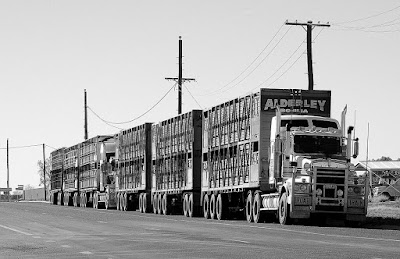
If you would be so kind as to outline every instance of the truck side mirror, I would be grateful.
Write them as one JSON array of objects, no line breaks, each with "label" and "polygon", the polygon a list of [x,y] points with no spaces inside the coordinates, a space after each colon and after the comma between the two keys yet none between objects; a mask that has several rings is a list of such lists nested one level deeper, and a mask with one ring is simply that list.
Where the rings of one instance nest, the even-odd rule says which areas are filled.
[{"label": "truck side mirror", "polygon": [[354,144],[353,149],[354,151],[353,158],[357,158],[357,157],[359,153],[359,145],[358,138],[356,138]]}]

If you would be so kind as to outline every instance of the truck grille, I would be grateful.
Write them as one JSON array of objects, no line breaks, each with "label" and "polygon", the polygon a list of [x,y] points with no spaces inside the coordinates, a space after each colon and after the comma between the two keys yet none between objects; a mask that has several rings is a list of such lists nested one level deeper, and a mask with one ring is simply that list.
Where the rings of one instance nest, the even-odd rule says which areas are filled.
[{"label": "truck grille", "polygon": [[344,185],[345,181],[345,169],[338,169],[336,168],[332,169],[322,168],[318,168],[317,171],[317,175],[316,180],[317,184],[335,184]]}]

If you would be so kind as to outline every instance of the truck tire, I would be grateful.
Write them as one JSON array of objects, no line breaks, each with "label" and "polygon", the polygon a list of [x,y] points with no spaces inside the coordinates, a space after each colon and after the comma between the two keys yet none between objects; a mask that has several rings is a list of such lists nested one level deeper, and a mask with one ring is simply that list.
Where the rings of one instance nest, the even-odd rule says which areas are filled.
[{"label": "truck tire", "polygon": [[153,196],[153,210],[154,214],[157,214],[157,209],[158,203],[157,199],[158,195],[156,194],[155,194]]},{"label": "truck tire", "polygon": [[116,206],[117,211],[120,210],[120,193],[117,193],[116,198],[116,205],[117,207]]},{"label": "truck tire", "polygon": [[187,207],[188,217],[193,217],[195,213],[194,210],[195,210],[194,205],[193,197],[193,193],[189,193],[191,194],[188,194]]},{"label": "truck tire", "polygon": [[260,207],[261,209],[261,197],[260,192],[256,192],[253,199],[253,206],[252,210],[253,216],[253,220],[255,223],[259,223],[260,222],[261,214]]},{"label": "truck tire", "polygon": [[205,219],[209,219],[210,217],[210,203],[209,196],[206,194],[205,193],[203,200],[203,215]]},{"label": "truck tire", "polygon": [[249,191],[246,199],[245,210],[246,215],[246,219],[249,223],[253,221],[253,198],[252,193],[253,192]]},{"label": "truck tire", "polygon": [[188,195],[189,194],[185,193],[183,199],[183,215],[186,217],[188,217]]},{"label": "truck tire", "polygon": [[143,213],[143,193],[140,193],[139,195],[138,202],[139,204],[138,203],[139,212],[142,213]]},{"label": "truck tire", "polygon": [[147,196],[147,194],[145,193],[143,193],[142,200],[142,207],[143,213],[147,213],[148,211]]},{"label": "truck tire", "polygon": [[98,198],[97,193],[93,193],[93,200],[92,198],[93,202],[93,207],[94,209],[98,209]]},{"label": "truck tire", "polygon": [[216,216],[218,220],[220,220],[224,219],[225,215],[224,214],[224,205],[225,205],[223,201],[223,197],[221,193],[219,193],[216,200],[215,211],[216,209]]},{"label": "truck tire", "polygon": [[289,209],[290,210],[289,206],[287,202],[287,194],[285,191],[280,198],[279,203],[278,215],[280,224],[283,225],[287,225],[291,223],[290,213]]},{"label": "truck tire", "polygon": [[162,197],[162,214],[164,215],[168,215],[169,211],[168,213],[167,193],[164,193]]},{"label": "truck tire", "polygon": [[160,214],[161,216],[162,212],[162,193],[160,193],[159,195],[158,193],[157,202],[157,208],[158,214]]},{"label": "truck tire", "polygon": [[215,219],[216,213],[216,199],[215,194],[213,194],[211,195],[210,204],[210,217],[211,219]]}]

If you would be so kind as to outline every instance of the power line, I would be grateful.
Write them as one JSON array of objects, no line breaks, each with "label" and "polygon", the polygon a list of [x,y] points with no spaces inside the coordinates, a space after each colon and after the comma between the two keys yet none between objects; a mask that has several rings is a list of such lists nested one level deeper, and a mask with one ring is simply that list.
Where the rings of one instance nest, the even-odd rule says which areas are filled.
[{"label": "power line", "polygon": [[[109,125],[110,124],[127,124],[139,119],[148,113],[158,105],[168,94],[177,84],[177,82],[175,82],[173,86],[169,89],[163,97],[158,101],[149,109],[145,112],[139,116],[128,121],[120,122],[114,122],[108,121],[104,119],[96,113],[88,106],[89,110],[90,110],[100,119],[104,122]],[[115,127],[114,125],[113,127]],[[121,129],[120,127],[119,129]]]},{"label": "power line", "polygon": [[88,106],[86,107],[98,118],[102,121],[109,126],[122,130],[123,130],[122,128],[115,126],[111,124],[102,118],[94,111]]},{"label": "power line", "polygon": [[200,108],[201,109],[202,109],[201,105],[199,103],[192,94],[186,86],[185,84],[184,86],[193,99],[198,105]]},{"label": "power line", "polygon": [[280,32],[284,25],[283,23],[281,26],[272,38],[259,54],[257,56],[241,73],[228,83],[221,87],[207,94],[201,95],[199,96],[206,96],[215,94],[222,90],[234,82],[238,79],[252,66],[265,51]]},{"label": "power line", "polygon": [[289,63],[289,61],[294,55],[295,54],[297,53],[300,48],[304,43],[304,40],[302,40],[301,44],[297,47],[295,51],[291,54],[285,62],[272,74],[260,84],[256,87],[252,89],[252,91],[258,88],[259,88],[274,76],[288,61]]},{"label": "power line", "polygon": [[[16,149],[29,148],[34,147],[41,146],[44,144],[36,144],[32,145],[18,146],[12,147],[8,147],[8,149]],[[1,148],[0,149],[4,150],[2,149],[7,149],[7,147],[3,148],[5,147]]]},{"label": "power line", "polygon": [[400,4],[399,6],[397,6],[389,10],[381,12],[381,13],[376,14],[366,17],[353,20],[341,22],[335,23],[332,25],[337,25],[341,24],[350,23],[361,21],[369,19],[385,14],[393,11],[399,8],[400,8]]},{"label": "power line", "polygon": [[265,59],[269,57],[270,55],[276,48],[282,40],[287,34],[290,31],[291,27],[289,27],[289,28],[286,32],[280,39],[278,42],[273,48],[258,64],[254,69],[250,71],[247,75],[234,85],[226,89],[221,93],[223,93],[235,87],[241,83],[257,69],[265,60]]},{"label": "power line", "polygon": [[[260,87],[275,75],[298,51],[300,47],[304,44],[304,39],[302,42],[297,48],[285,62],[269,77],[256,87],[252,89],[252,91]],[[302,56],[304,54],[302,53],[281,75],[265,87],[269,87],[277,81],[293,67],[298,61]],[[314,41],[318,38],[321,33],[325,28],[326,27],[322,27],[322,28],[316,36],[315,36],[313,41]]]}]

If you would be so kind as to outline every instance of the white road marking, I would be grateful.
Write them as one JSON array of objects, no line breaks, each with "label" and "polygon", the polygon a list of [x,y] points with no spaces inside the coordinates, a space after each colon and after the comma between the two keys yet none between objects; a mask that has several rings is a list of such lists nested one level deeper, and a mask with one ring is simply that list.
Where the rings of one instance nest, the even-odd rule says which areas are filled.
[{"label": "white road marking", "polygon": [[84,252],[80,252],[80,254],[84,254],[89,255],[94,254],[92,252],[88,251],[82,251]]},{"label": "white road marking", "polygon": [[25,235],[30,236],[34,235],[23,231],[22,231],[12,228],[2,225],[0,225],[0,227],[4,228],[5,229],[11,230],[11,231],[19,233]]},{"label": "white road marking", "polygon": [[38,239],[42,238],[39,236],[33,236],[33,238]]},{"label": "white road marking", "polygon": [[61,245],[61,247],[66,248],[71,248],[71,246],[67,245]]},{"label": "white road marking", "polygon": [[107,222],[103,221],[97,221],[98,223],[107,224]]}]

